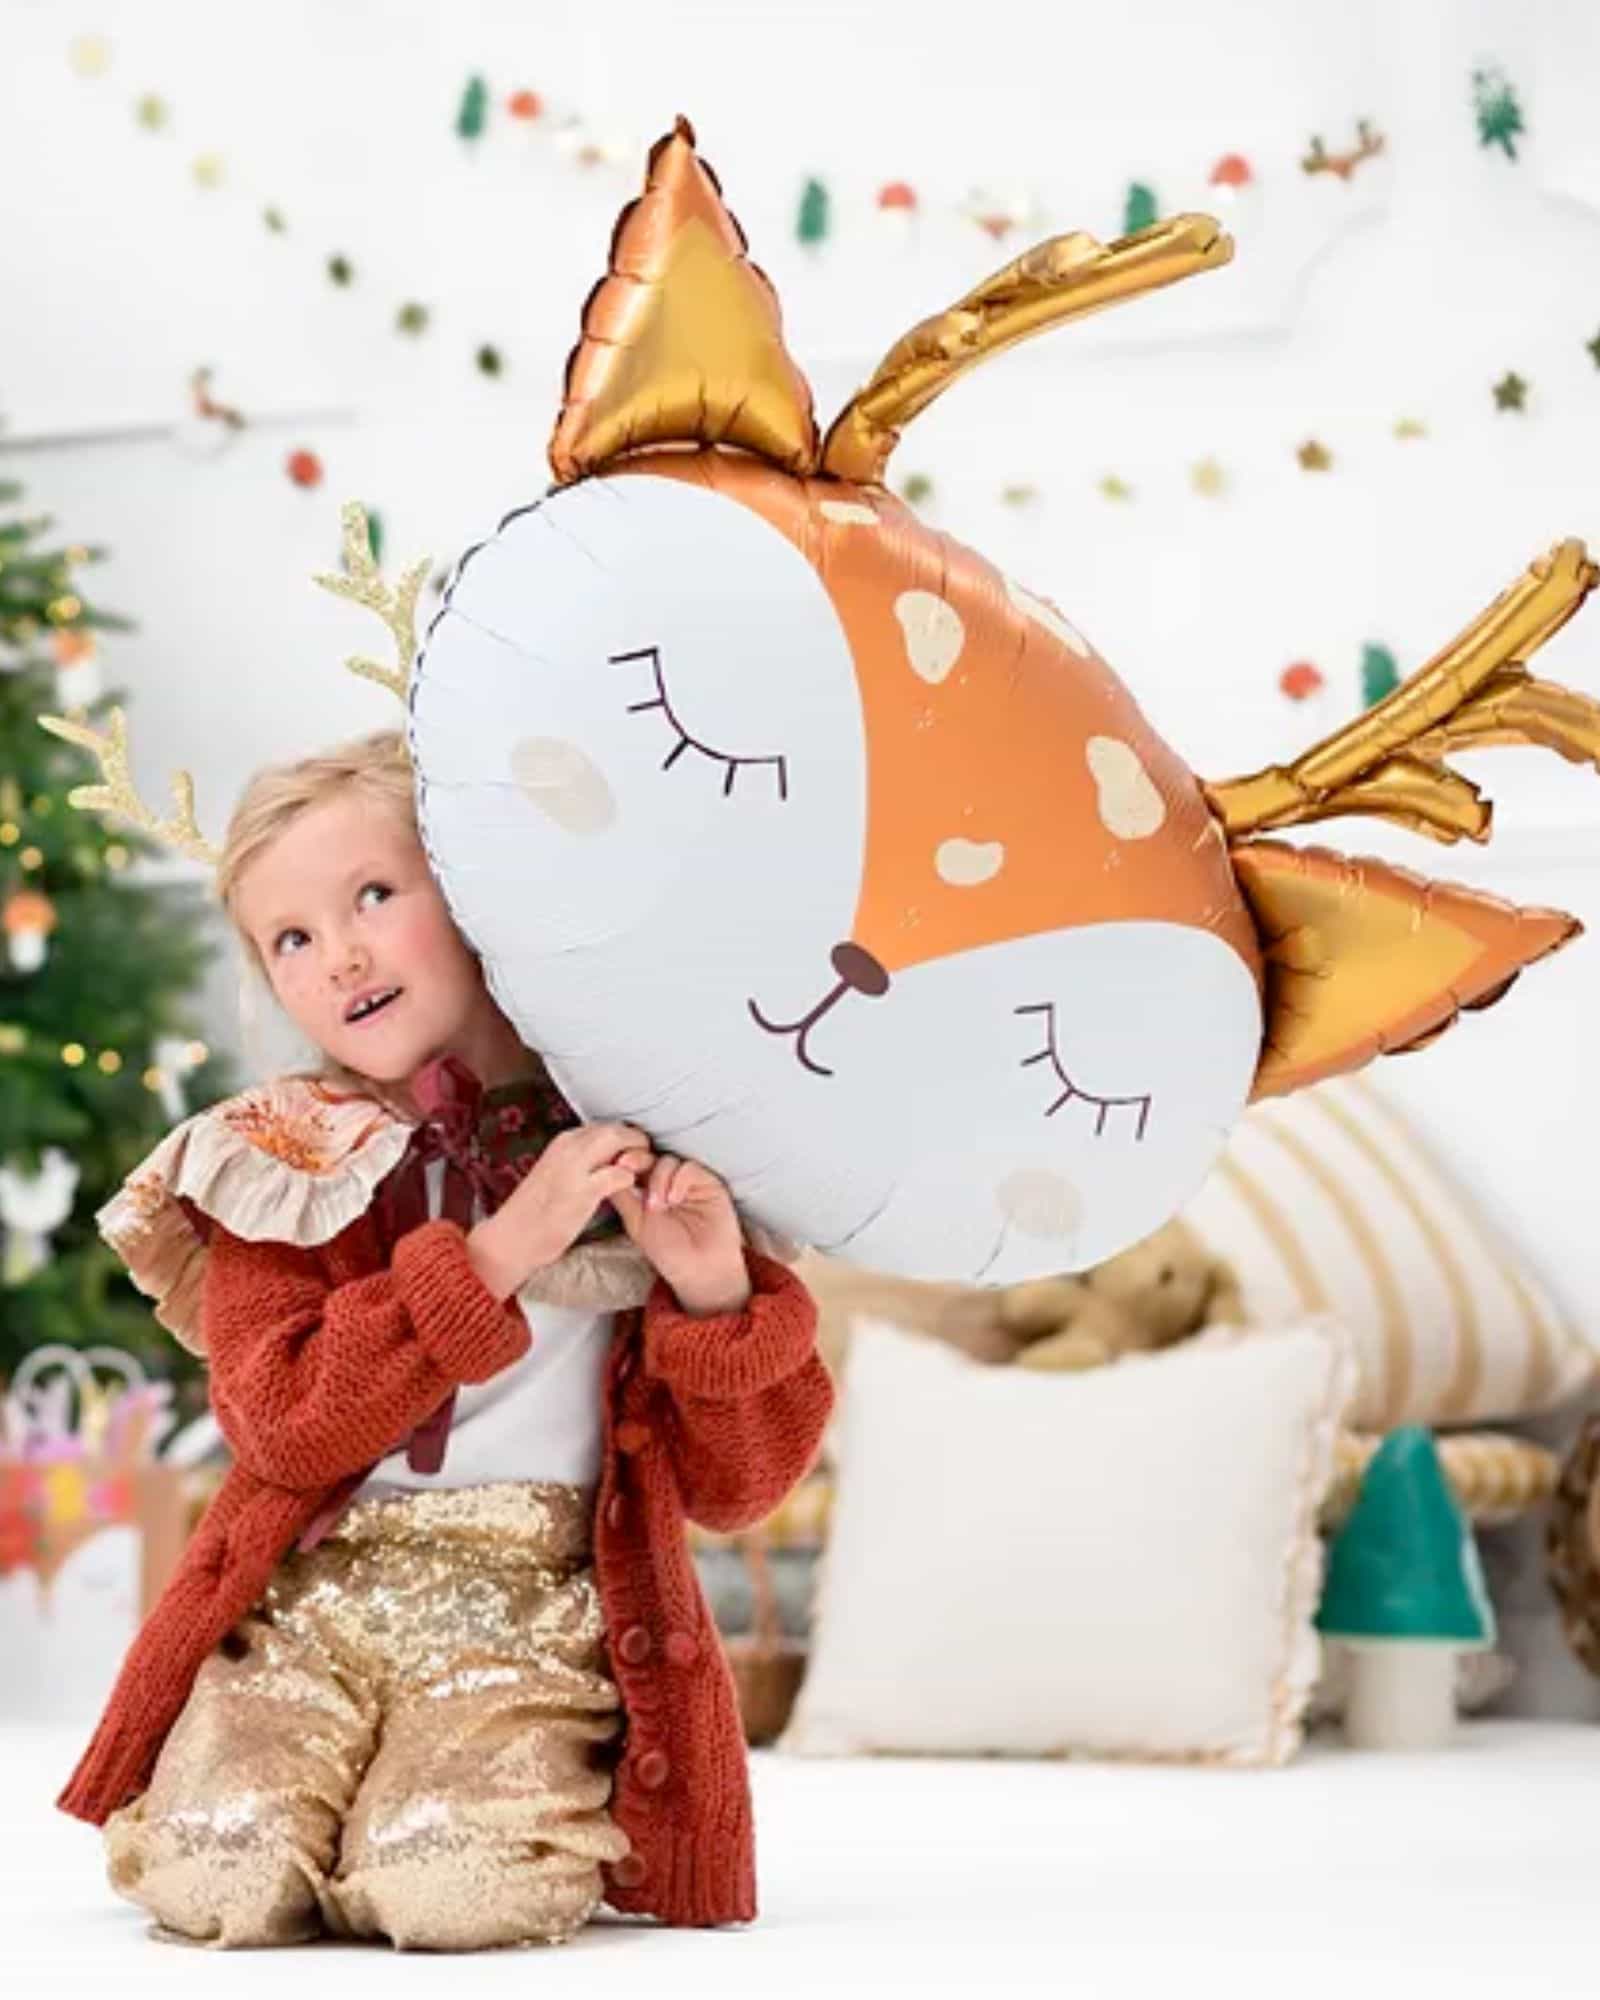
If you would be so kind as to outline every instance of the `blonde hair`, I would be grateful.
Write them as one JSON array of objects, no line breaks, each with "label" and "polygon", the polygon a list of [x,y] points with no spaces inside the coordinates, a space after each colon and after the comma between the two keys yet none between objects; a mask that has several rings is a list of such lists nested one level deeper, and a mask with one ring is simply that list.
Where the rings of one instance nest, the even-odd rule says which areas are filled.
[{"label": "blonde hair", "polygon": [[306,811],[351,791],[396,811],[412,833],[418,833],[412,771],[401,732],[389,730],[372,733],[286,765],[270,766],[253,774],[230,817],[216,871],[216,890],[225,912],[253,965],[265,973],[257,946],[241,923],[238,908],[240,882],[250,864]]},{"label": "blonde hair", "polygon": [[[238,902],[241,880],[249,865],[305,811],[351,792],[393,812],[419,840],[413,773],[402,732],[384,729],[284,765],[266,767],[253,775],[236,805],[227,826],[215,879],[218,898],[244,952],[247,982],[253,977],[270,988],[270,976],[255,942],[239,919]],[[319,1050],[314,1064],[301,1071],[387,1098],[380,1083],[350,1070]]]}]

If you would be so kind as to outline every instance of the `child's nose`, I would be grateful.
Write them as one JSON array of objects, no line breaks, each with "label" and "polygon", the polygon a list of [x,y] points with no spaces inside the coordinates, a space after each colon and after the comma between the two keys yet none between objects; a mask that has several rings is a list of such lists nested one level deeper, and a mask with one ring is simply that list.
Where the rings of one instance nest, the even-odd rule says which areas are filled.
[{"label": "child's nose", "polygon": [[332,961],[335,984],[342,984],[356,980],[365,973],[369,960],[364,948],[353,941],[336,949]]}]

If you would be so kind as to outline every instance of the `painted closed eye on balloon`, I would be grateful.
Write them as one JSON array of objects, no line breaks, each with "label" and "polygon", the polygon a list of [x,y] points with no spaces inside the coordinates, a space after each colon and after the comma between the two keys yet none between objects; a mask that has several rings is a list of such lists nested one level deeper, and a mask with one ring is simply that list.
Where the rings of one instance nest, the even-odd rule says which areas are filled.
[{"label": "painted closed eye on balloon", "polygon": [[661,765],[662,771],[670,771],[687,755],[710,764],[722,774],[721,788],[725,796],[731,796],[741,773],[763,772],[774,782],[778,799],[788,799],[788,760],[782,753],[755,756],[730,753],[716,748],[693,733],[680,718],[667,687],[659,647],[651,646],[608,656],[611,666],[648,666],[649,691],[640,698],[627,703],[628,714],[660,715],[672,737]]}]

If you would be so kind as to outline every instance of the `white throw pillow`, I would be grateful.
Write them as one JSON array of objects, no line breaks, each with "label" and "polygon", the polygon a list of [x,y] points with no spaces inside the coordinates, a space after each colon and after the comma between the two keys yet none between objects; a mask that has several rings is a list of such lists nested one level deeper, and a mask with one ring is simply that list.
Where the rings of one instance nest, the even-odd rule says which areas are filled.
[{"label": "white throw pillow", "polygon": [[820,1567],[810,1666],[781,1749],[814,1756],[874,1752],[1089,1754],[1241,1764],[1279,1764],[1294,1754],[1320,1656],[1313,1621],[1322,1577],[1316,1513],[1333,1477],[1335,1439],[1355,1383],[1346,1337],[1329,1321],[1243,1336],[1223,1329],[1168,1352],[1069,1377],[986,1367],[927,1339],[867,1318],[855,1330],[830,1539]]}]

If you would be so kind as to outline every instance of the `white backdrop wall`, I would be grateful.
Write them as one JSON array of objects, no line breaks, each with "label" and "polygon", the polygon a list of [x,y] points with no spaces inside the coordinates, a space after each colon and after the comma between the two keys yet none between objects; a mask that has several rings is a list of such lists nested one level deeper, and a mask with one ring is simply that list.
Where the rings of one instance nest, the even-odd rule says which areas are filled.
[{"label": "white backdrop wall", "polygon": [[[215,831],[251,768],[391,720],[389,699],[337,665],[376,631],[307,581],[337,560],[339,501],[358,496],[382,509],[391,565],[430,551],[441,567],[545,483],[543,452],[580,310],[651,141],[684,111],[785,306],[787,333],[827,419],[899,334],[1037,236],[1077,227],[1115,236],[1129,181],[1152,185],[1163,207],[1222,213],[1240,248],[1229,269],[1053,335],[990,366],[916,423],[895,465],[935,481],[931,517],[1055,598],[1122,671],[1163,732],[1209,777],[1290,753],[1355,710],[1362,643],[1378,640],[1414,667],[1558,537],[1599,538],[1600,371],[1584,346],[1600,329],[1600,28],[1582,0],[1293,8],[1263,0],[1105,5],[810,0],[512,5],[486,0],[279,0],[267,7],[0,1],[0,197],[7,245],[0,315],[0,464],[72,537],[110,545],[95,592],[140,625],[103,649],[108,676],[130,691],[136,776],[152,798],[176,765],[195,770],[204,822]],[[1529,975],[1507,1003],[1382,1075],[1581,1307],[1600,1298],[1589,1135],[1600,1118],[1600,935]],[[1499,752],[1468,763],[1500,803],[1495,847],[1456,856],[1351,823],[1327,839],[1581,913],[1600,931],[1600,781],[1549,756]],[[620,147],[619,161],[586,170],[500,107],[527,86]],[[1528,115],[1516,161],[1476,142],[1469,77],[1483,63],[1503,66]],[[188,375],[203,363],[251,426],[215,458],[181,424]],[[1590,610],[1540,655],[1541,672],[1600,692],[1600,612]],[[1388,145],[1347,182],[1298,169],[1311,134],[1346,145],[1364,116]],[[960,210],[976,189],[1034,205],[1029,231],[997,248]],[[836,226],[818,249],[798,245],[793,220],[807,175],[829,185]],[[452,131],[462,85],[475,69],[491,80],[489,133],[469,150]],[[1303,708],[1276,692],[1283,666],[1315,660],[1329,689]],[[1207,175],[1225,152],[1251,160],[1256,183],[1225,206]],[[875,208],[880,185],[909,180],[923,203],[913,228]],[[213,1037],[237,1040],[227,969],[205,996]],[[1524,413],[1496,413],[1490,384],[1513,368],[1532,385]],[[106,38],[106,74],[75,75],[67,47],[87,32]],[[303,491],[282,470],[296,446],[321,455],[326,483]],[[164,132],[141,130],[133,102],[153,90],[171,109]],[[1204,457],[1223,466],[1228,491],[1204,498],[1189,475]],[[1314,436],[1335,454],[1329,474],[1303,472],[1295,449]],[[392,331],[407,298],[433,313],[419,340]],[[498,381],[472,366],[481,340],[506,354]],[[223,184],[199,187],[193,160],[220,155]],[[344,290],[322,272],[336,250],[356,267]],[[1119,504],[1098,488],[1113,473],[1134,490]],[[259,219],[270,201],[290,225],[276,236]],[[1427,425],[1426,439],[1397,440],[1401,417]]]}]

